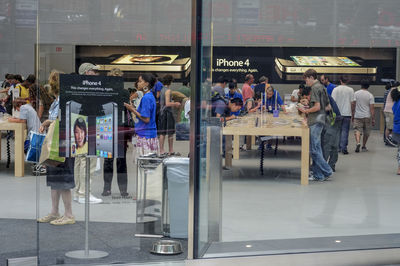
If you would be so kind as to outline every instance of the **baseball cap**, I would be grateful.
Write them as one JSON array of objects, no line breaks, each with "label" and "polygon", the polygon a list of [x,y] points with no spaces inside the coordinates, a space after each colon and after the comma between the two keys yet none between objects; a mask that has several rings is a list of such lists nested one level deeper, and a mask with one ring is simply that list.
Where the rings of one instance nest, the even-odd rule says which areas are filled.
[{"label": "baseball cap", "polygon": [[78,71],[80,75],[84,75],[85,73],[86,72],[92,70],[99,70],[100,68],[99,66],[89,63],[85,63],[81,64]]}]

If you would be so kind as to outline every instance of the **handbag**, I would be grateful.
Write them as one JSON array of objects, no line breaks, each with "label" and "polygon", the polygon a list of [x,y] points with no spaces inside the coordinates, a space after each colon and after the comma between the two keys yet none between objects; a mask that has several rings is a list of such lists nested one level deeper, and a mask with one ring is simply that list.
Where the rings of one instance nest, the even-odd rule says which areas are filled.
[{"label": "handbag", "polygon": [[41,152],[42,145],[46,136],[45,134],[41,134],[34,132],[30,132],[29,135],[29,146],[26,155],[25,161],[28,162],[37,163],[39,160]]},{"label": "handbag", "polygon": [[59,154],[59,121],[58,119],[56,120],[50,124],[47,134],[43,142],[42,148],[40,156],[39,163],[42,164],[55,167],[65,162],[65,157],[60,157]]}]

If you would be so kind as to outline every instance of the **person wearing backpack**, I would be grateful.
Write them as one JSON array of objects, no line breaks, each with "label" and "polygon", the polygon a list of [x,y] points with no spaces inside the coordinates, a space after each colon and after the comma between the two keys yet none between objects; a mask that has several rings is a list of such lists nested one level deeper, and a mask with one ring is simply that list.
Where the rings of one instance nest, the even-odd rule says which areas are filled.
[{"label": "person wearing backpack", "polygon": [[311,167],[312,172],[310,175],[309,180],[318,181],[324,181],[330,177],[333,172],[331,168],[324,158],[321,145],[321,137],[326,121],[326,110],[330,106],[325,87],[317,80],[317,72],[313,69],[308,69],[303,76],[307,86],[311,87],[311,91],[309,105],[309,109],[299,108],[299,111],[307,115],[307,121],[310,131],[310,152],[313,163]]},{"label": "person wearing backpack", "polygon": [[334,99],[328,94],[327,94],[330,104],[332,108],[331,112],[335,113],[333,120],[327,123],[322,133],[322,147],[323,155],[326,161],[327,161],[333,172],[336,172],[335,167],[338,160],[339,149],[341,132],[342,118],[338,107]]},{"label": "person wearing backpack", "polygon": [[213,92],[212,99],[212,116],[215,117],[220,118],[222,122],[225,122],[236,118],[236,115],[234,113],[238,112],[243,106],[243,100],[239,98],[233,98],[229,100],[225,99],[217,92]]}]

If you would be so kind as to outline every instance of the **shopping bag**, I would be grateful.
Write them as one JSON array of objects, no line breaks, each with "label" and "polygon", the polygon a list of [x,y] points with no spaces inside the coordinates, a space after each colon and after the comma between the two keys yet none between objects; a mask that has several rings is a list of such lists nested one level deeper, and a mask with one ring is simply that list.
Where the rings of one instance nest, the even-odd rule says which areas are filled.
[{"label": "shopping bag", "polygon": [[39,160],[41,152],[42,145],[46,136],[45,134],[41,134],[34,132],[30,132],[29,135],[29,146],[26,155],[25,161],[28,162],[37,163]]},{"label": "shopping bag", "polygon": [[181,113],[180,120],[181,123],[189,123],[189,120],[185,117],[185,113],[184,109]]},{"label": "shopping bag", "polygon": [[42,146],[39,162],[41,164],[54,167],[59,165],[60,164],[65,162],[65,158],[63,157],[59,157],[59,121],[58,119],[53,122],[50,125]]}]

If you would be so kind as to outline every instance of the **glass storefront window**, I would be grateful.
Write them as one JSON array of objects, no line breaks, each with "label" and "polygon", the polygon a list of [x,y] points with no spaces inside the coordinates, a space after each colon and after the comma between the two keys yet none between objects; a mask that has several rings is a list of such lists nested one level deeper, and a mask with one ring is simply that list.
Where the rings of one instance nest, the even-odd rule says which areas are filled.
[{"label": "glass storefront window", "polygon": [[[397,0],[322,0],[191,0],[0,0],[0,75],[11,73],[0,90],[0,183],[2,187],[0,213],[4,241],[0,244],[0,261],[18,262],[37,261],[39,265],[68,264],[152,263],[164,262],[182,266],[186,258],[193,259],[394,248],[400,247],[396,202],[398,198],[397,125],[396,110],[400,76],[400,12]],[[33,154],[30,130],[45,134],[43,158]],[[155,254],[161,247],[152,245],[163,239],[173,254],[166,256]]]},{"label": "glass storefront window", "polygon": [[[194,240],[198,245],[194,253],[195,258],[208,258],[366,249],[389,247],[399,247],[399,228],[395,222],[398,209],[391,203],[397,199],[397,163],[391,139],[390,115],[382,112],[390,89],[397,90],[399,75],[397,5],[395,1],[267,1],[222,1],[204,2],[201,10],[211,8],[212,18],[210,23],[208,12],[202,16],[203,33],[211,32],[210,42],[198,42],[204,50],[212,47],[211,54],[204,53],[199,60],[211,65],[211,85],[197,90],[196,114],[200,121],[198,130],[199,168],[194,176]],[[317,109],[325,106],[334,106],[333,111],[320,111],[322,120],[316,119]],[[200,69],[195,73],[202,77],[204,70]],[[332,112],[343,114],[334,118]],[[363,95],[370,100],[363,102]],[[208,108],[208,113],[204,113],[204,106]]]},{"label": "glass storefront window", "polygon": [[[176,29],[184,32],[189,28],[173,15],[162,12],[164,8],[175,12],[174,6],[189,18],[190,3],[177,5],[177,1],[170,1],[161,5],[156,1],[55,1],[39,0],[37,53],[38,77],[41,84],[49,84],[58,105],[52,111],[50,119],[58,121],[59,149],[55,152],[66,159],[53,167],[47,162],[47,176],[39,177],[40,183],[38,194],[38,255],[41,265],[55,264],[54,258],[71,264],[126,263],[138,262],[142,263],[183,261],[187,255],[187,212],[181,202],[187,202],[188,192],[188,153],[189,142],[186,138],[182,141],[176,140],[169,123],[173,120],[179,122],[187,99],[187,91],[177,93],[190,73],[190,49],[187,45],[190,39],[182,40],[182,47],[175,47],[160,40],[172,35],[170,25],[176,25]],[[155,245],[160,240],[169,245],[169,250]],[[167,252],[168,256],[161,256],[157,253]],[[157,33],[152,30],[161,27]]]}]

